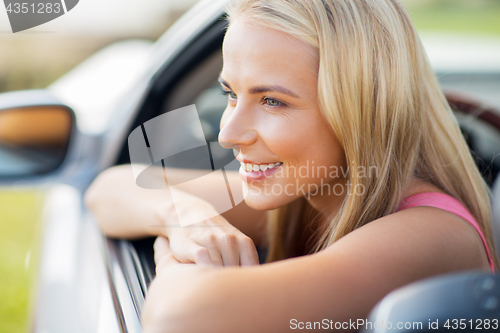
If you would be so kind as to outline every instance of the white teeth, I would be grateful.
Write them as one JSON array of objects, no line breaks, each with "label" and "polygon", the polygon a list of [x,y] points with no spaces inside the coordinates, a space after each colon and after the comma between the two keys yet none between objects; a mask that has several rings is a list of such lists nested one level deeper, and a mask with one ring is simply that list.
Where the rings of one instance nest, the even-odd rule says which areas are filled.
[{"label": "white teeth", "polygon": [[277,167],[283,164],[280,162],[277,163],[273,163],[260,165],[256,164],[242,163],[243,168],[248,172],[254,172],[261,171],[263,172]]}]

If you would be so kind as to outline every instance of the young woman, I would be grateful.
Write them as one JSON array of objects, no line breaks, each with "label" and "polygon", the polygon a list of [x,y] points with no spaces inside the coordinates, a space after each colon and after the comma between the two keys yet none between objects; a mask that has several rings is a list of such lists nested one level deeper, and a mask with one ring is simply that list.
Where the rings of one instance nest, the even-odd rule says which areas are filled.
[{"label": "young woman", "polygon": [[[226,214],[183,228],[170,225],[177,209],[211,214],[214,210],[203,198],[195,197],[187,189],[182,207],[174,207],[167,191],[142,190],[134,185],[130,168],[118,167],[103,173],[87,192],[86,201],[106,234],[117,237],[159,236],[155,245],[157,276],[149,290],[143,316],[144,330],[150,332],[288,332],[297,322],[346,322],[365,318],[372,307],[388,292],[416,280],[443,273],[473,269],[493,270],[496,262],[491,236],[489,197],[487,187],[476,167],[451,111],[438,85],[417,35],[403,6],[397,0],[234,0],[228,6],[229,26],[223,45],[224,66],[220,76],[221,87],[229,98],[222,120],[219,140],[224,147],[234,149],[242,166],[239,172],[246,195],[244,203]],[[269,247],[267,263],[259,266],[255,245]],[[267,218],[262,211],[271,211]],[[207,179],[207,198],[210,185]]]}]

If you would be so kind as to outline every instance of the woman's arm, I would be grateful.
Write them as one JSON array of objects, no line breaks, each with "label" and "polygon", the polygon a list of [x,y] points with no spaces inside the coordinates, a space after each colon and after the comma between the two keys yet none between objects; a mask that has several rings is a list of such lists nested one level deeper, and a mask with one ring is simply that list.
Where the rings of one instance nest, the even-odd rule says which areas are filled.
[{"label": "woman's arm", "polygon": [[[215,210],[204,198],[210,199],[210,190],[218,179],[210,176],[197,181],[195,190],[185,186],[177,194],[175,206],[168,189],[144,189],[136,186],[130,165],[126,165],[112,168],[102,173],[94,182],[85,195],[85,203],[95,216],[103,232],[109,236],[119,238],[136,238],[161,235],[170,238],[172,249],[180,261],[221,265],[247,265],[258,264],[258,257],[254,243],[258,246],[262,244],[265,222],[265,214],[249,208],[244,202],[221,216]],[[169,169],[169,180],[177,184],[194,177],[189,173],[197,171]],[[184,211],[183,217],[203,218],[204,220],[192,225],[181,227],[177,218],[177,212]],[[158,182],[165,183],[162,170],[159,168],[150,173],[148,182]],[[241,182],[235,173],[227,173],[228,180],[232,182],[232,188],[241,187]],[[201,196],[201,198],[190,194],[191,190]]]},{"label": "woman's arm", "polygon": [[94,214],[101,229],[107,236],[118,238],[128,238],[130,239],[161,235],[164,222],[161,218],[161,211],[164,205],[172,200],[168,190],[153,190],[141,188],[135,184],[134,175],[133,177],[131,165],[122,165],[108,169],[101,173],[94,181],[85,193],[84,198],[85,205]]},{"label": "woman's arm", "polygon": [[[165,206],[173,201],[169,190],[153,189],[144,189],[136,185],[130,165],[123,165],[108,169],[99,175],[85,194],[85,203],[95,215],[103,232],[111,237],[124,238],[138,238],[148,236],[162,235],[161,229],[166,224],[174,225],[178,221],[163,221]],[[251,238],[257,246],[262,246],[265,239],[266,212],[254,210],[243,201],[234,208],[222,214],[232,225]],[[218,178],[205,177],[203,183],[197,182],[202,189],[196,188],[201,199],[210,200],[211,182],[217,182]],[[191,179],[189,170],[176,169],[169,171],[169,176],[174,178],[175,184]],[[226,171],[227,178],[237,190],[241,191],[242,184],[237,172]],[[164,182],[162,170],[158,168],[157,172],[150,175],[158,179],[154,181]],[[189,193],[189,188],[183,186],[183,190]]]},{"label": "woman's arm", "polygon": [[287,332],[299,322],[318,322],[322,323],[353,322],[365,319],[372,307],[389,292],[408,283],[430,276],[464,269],[481,268],[487,269],[488,265],[480,238],[467,224],[455,215],[429,207],[418,207],[387,216],[354,231],[323,251],[315,254],[252,267],[214,269],[201,266],[178,264],[168,253],[168,243],[159,241],[156,247],[157,252],[164,252],[157,256],[157,277],[150,287],[143,314],[144,332],[274,332]]}]

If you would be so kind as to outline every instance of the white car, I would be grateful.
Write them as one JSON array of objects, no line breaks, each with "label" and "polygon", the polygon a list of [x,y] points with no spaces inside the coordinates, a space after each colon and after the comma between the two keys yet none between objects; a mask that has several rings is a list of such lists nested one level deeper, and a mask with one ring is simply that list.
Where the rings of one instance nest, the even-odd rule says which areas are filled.
[{"label": "white car", "polygon": [[[154,44],[140,41],[120,42],[100,52],[44,90],[12,92],[0,94],[0,184],[7,185],[51,186],[44,209],[44,226],[33,332],[106,332],[141,332],[140,316],[148,286],[154,276],[152,238],[133,242],[105,238],[82,203],[82,194],[100,172],[114,165],[130,163],[127,140],[130,133],[145,122],[168,111],[195,104],[197,108],[207,142],[217,141],[219,122],[227,100],[220,92],[216,81],[222,66],[221,49],[226,23],[224,19],[224,0],[206,0],[200,2],[187,13]],[[444,88],[450,89],[448,96],[483,174],[492,186],[500,169],[500,160],[496,157],[500,152],[500,113],[494,109],[500,106],[500,49],[491,49],[487,54],[469,51],[478,47],[475,41],[455,41],[437,36],[427,39],[430,58]],[[410,286],[385,298],[372,314],[372,320],[406,321],[431,320],[464,316],[475,320],[493,316],[500,319],[500,278],[490,274],[470,273],[456,274]],[[495,218],[498,226],[500,192],[494,195]],[[474,293],[473,301],[459,295]],[[442,61],[450,56],[454,61]]]}]

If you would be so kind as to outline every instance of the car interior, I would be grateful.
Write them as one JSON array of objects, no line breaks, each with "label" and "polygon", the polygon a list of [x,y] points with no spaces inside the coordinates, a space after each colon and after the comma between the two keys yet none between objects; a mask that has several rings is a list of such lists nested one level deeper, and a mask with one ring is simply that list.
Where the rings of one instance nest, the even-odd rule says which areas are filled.
[{"label": "car interior", "polygon": [[[227,102],[226,97],[222,95],[217,80],[222,67],[221,47],[226,27],[226,20],[218,20],[179,54],[173,62],[158,72],[151,82],[151,88],[144,101],[130,130],[131,131],[147,121],[166,112],[192,104],[196,105],[207,142],[217,141],[220,119]],[[458,91],[448,91],[446,95],[479,167],[486,181],[492,186],[500,170],[500,160],[496,157],[500,152],[500,112],[484,106],[472,99],[462,96]],[[143,301],[148,287],[155,275],[155,268],[153,256],[153,246],[154,238],[133,241],[115,240],[108,239],[108,245],[115,248],[124,272],[138,314],[140,314]],[[125,141],[115,165],[130,163],[128,146]],[[233,153],[228,150],[228,155]]]}]

